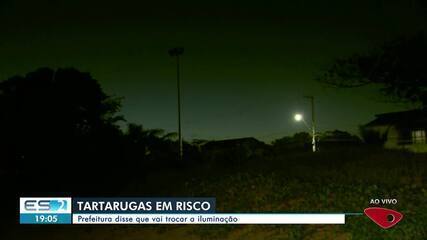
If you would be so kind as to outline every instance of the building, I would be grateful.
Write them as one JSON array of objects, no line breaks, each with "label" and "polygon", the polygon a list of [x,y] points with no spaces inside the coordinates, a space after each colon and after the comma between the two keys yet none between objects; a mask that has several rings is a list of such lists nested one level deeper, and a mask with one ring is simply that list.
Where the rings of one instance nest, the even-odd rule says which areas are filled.
[{"label": "building", "polygon": [[361,144],[361,139],[357,136],[344,131],[336,130],[332,130],[334,131],[327,131],[323,133],[319,134],[319,149],[343,147],[357,146]]},{"label": "building", "polygon": [[210,141],[203,144],[202,148],[202,152],[205,153],[207,158],[212,160],[217,159],[234,162],[262,155],[266,149],[266,144],[252,137],[242,138],[230,139],[214,141]]},{"label": "building", "polygon": [[362,130],[366,135],[365,140],[367,135],[372,136],[377,135],[382,141],[383,147],[390,149],[405,149],[414,152],[427,152],[426,132],[427,128],[427,109],[419,109],[417,110],[413,110],[380,114],[376,115],[376,119],[365,125]]}]

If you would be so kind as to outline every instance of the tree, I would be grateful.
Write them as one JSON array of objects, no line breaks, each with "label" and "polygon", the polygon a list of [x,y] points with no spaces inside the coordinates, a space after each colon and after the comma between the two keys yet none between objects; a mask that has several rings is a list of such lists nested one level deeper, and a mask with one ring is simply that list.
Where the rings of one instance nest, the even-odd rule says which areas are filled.
[{"label": "tree", "polygon": [[311,143],[311,139],[312,139],[310,134],[306,132],[299,132],[297,133],[296,133],[292,136],[286,136],[282,138],[274,140],[272,143],[273,147],[273,149],[278,150],[286,150],[286,151],[290,149],[310,149]]},{"label": "tree", "polygon": [[414,103],[421,103],[427,107],[427,40],[424,34],[421,33],[413,37],[402,37],[389,42],[367,54],[355,54],[349,57],[337,59],[327,71],[323,75],[318,78],[319,81],[339,88],[350,88],[364,86],[371,84],[379,84],[383,93],[397,100],[408,101]]},{"label": "tree", "polygon": [[[176,139],[176,133],[167,133],[162,129],[144,129],[142,125],[138,124],[130,123],[125,134],[128,158],[132,161],[137,165],[142,164],[142,161],[145,160],[151,161],[151,164],[155,164],[173,159],[177,152],[173,139]],[[152,163],[154,159],[157,163]]]},{"label": "tree", "polygon": [[[121,154],[121,132],[116,122],[124,119],[117,114],[120,109],[120,100],[109,96],[105,94],[96,80],[88,73],[84,73],[72,68],[54,70],[46,68],[42,68],[22,76],[16,76],[0,82],[0,136],[1,158],[12,169],[8,172],[19,170],[23,176],[30,178],[37,173],[37,178],[31,179],[33,183],[36,179],[53,178],[55,174],[61,174],[64,180],[64,174],[75,172],[81,180],[107,173],[113,168],[103,167],[120,158]],[[51,174],[39,174],[49,172]]]}]

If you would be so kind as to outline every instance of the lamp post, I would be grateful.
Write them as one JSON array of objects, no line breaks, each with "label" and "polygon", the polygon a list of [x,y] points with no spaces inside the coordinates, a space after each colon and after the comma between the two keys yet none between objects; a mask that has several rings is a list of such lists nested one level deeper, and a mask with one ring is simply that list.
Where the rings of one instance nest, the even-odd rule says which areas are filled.
[{"label": "lamp post", "polygon": [[314,96],[306,96],[304,97],[310,99],[311,104],[311,108],[312,126],[312,148],[313,152],[315,152],[317,151],[316,144],[316,132],[315,115],[314,100]]},{"label": "lamp post", "polygon": [[299,122],[302,121],[310,131],[311,132],[312,140],[312,151],[315,152],[317,151],[316,140],[316,129],[315,118],[314,101],[314,97],[312,96],[306,96],[304,97],[310,99],[311,103],[311,115],[312,119],[311,128],[304,119],[303,115],[298,113],[294,115],[294,117],[295,121]]},{"label": "lamp post", "polygon": [[184,48],[178,47],[174,48],[173,48],[168,51],[169,55],[173,57],[176,57],[176,61],[177,81],[177,98],[178,118],[178,131],[179,151],[179,160],[183,160],[183,144],[182,140],[181,123],[181,97],[180,76],[180,57],[183,53],[184,52]]}]

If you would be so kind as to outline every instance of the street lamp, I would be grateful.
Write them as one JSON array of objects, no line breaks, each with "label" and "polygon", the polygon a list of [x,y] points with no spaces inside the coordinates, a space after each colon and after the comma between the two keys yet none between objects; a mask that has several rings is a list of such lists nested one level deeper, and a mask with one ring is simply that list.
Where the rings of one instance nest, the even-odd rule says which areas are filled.
[{"label": "street lamp", "polygon": [[298,113],[297,112],[294,116],[294,120],[297,122],[303,122],[304,124],[310,132],[312,132],[312,128],[308,125],[304,118],[302,114]]},{"label": "street lamp", "polygon": [[181,99],[180,78],[180,57],[183,53],[184,52],[184,48],[178,47],[174,48],[173,48],[168,51],[169,55],[176,58],[177,84],[177,98],[178,118],[178,131],[179,151],[179,160],[182,160],[183,156],[183,146],[181,128]]},{"label": "street lamp", "polygon": [[294,117],[295,121],[297,121],[298,122],[303,120],[303,118],[302,114],[297,113],[297,115],[296,113]]},{"label": "street lamp", "polygon": [[298,113],[294,115],[294,117],[295,121],[300,122],[302,121],[310,131],[311,132],[312,140],[312,151],[315,152],[317,151],[316,140],[316,133],[315,120],[314,101],[314,97],[312,96],[305,96],[305,98],[309,98],[311,100],[312,116],[312,122],[310,127],[305,120],[304,121],[303,115]]}]

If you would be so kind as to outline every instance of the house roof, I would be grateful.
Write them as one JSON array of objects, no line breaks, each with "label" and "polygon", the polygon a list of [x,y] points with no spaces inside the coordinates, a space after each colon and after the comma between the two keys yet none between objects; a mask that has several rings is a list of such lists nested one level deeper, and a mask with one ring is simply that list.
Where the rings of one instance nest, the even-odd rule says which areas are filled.
[{"label": "house roof", "polygon": [[427,109],[417,109],[413,110],[405,111],[379,114],[376,115],[376,119],[364,125],[368,127],[380,126],[384,126],[393,125],[403,127],[427,127]]}]

